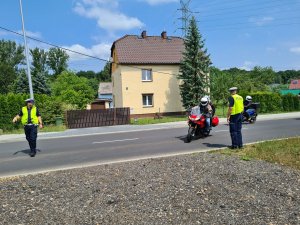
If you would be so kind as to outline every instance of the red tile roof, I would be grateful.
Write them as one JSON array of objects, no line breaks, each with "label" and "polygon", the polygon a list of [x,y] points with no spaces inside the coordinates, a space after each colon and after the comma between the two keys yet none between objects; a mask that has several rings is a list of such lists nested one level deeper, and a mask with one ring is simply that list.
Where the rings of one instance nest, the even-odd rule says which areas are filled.
[{"label": "red tile roof", "polygon": [[300,89],[300,79],[298,80],[291,80],[291,82],[289,86],[289,89]]},{"label": "red tile roof", "polygon": [[114,48],[116,51],[117,57],[120,64],[176,64],[180,63],[184,49],[184,43],[182,38],[173,36],[164,38],[161,36],[148,36],[144,37],[135,35],[125,35],[125,36],[115,41],[111,49],[113,53]]}]

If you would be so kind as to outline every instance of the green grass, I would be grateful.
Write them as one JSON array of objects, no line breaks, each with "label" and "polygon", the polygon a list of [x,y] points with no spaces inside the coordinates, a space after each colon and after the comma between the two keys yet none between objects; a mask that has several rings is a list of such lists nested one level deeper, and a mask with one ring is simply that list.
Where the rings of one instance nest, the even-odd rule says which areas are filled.
[{"label": "green grass", "polygon": [[131,119],[131,124],[136,125],[144,125],[151,124],[166,123],[170,122],[185,121],[187,120],[187,116],[164,116],[160,119],[154,119],[153,117],[149,118],[138,118],[135,122],[135,119]]},{"label": "green grass", "polygon": [[296,138],[291,138],[280,140],[268,141],[256,144],[250,145],[245,146],[243,150],[235,151],[229,149],[225,149],[220,151],[213,151],[214,153],[218,153],[228,155],[234,155],[238,156],[243,160],[248,161],[252,159],[257,159],[267,161],[272,163],[276,163],[298,169],[300,170],[300,137],[294,137]]},{"label": "green grass", "polygon": [[[66,130],[66,126],[62,125],[58,126],[52,125],[47,126],[47,125],[42,129],[39,128],[39,132],[57,132]],[[4,131],[3,134],[20,134],[24,133],[24,129],[22,128],[19,129],[7,131]]]}]

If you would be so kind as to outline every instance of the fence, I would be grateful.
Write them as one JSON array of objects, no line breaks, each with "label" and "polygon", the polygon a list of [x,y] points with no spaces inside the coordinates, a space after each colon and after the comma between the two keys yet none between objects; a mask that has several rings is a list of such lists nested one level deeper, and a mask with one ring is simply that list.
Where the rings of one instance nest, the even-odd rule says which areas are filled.
[{"label": "fence", "polygon": [[130,123],[130,108],[113,108],[112,109],[108,109],[86,110],[75,110],[67,111],[66,116],[66,125],[69,129],[76,128],[96,127],[103,126],[108,126],[128,124]]}]

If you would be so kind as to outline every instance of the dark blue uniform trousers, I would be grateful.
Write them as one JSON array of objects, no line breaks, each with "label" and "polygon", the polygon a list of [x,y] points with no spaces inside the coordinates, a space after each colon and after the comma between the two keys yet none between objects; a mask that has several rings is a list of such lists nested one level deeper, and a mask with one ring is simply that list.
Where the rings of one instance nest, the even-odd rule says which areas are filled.
[{"label": "dark blue uniform trousers", "polygon": [[230,128],[230,132],[232,143],[232,147],[243,147],[242,135],[241,131],[242,127],[242,114],[235,114],[237,115],[232,115],[230,118],[230,122],[229,124]]},{"label": "dark blue uniform trousers", "polygon": [[35,125],[25,125],[24,128],[25,133],[27,141],[28,141],[30,148],[30,149],[32,153],[36,153],[36,148],[37,132],[37,126]]}]

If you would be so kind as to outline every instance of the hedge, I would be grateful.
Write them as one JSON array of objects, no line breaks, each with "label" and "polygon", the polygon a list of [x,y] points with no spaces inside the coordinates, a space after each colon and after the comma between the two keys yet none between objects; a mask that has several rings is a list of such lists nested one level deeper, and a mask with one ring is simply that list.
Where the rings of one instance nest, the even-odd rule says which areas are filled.
[{"label": "hedge", "polygon": [[260,107],[259,112],[264,113],[281,112],[285,112],[296,111],[300,110],[300,100],[298,96],[293,95],[289,94],[285,95],[280,95],[279,93],[265,92],[259,92],[250,94],[252,96],[253,102],[258,102],[260,103]]},{"label": "hedge", "polygon": [[[22,127],[20,123],[14,125],[12,122],[13,117],[19,113],[21,108],[25,105],[25,100],[30,96],[22,94],[9,94],[5,95],[0,95],[0,100],[1,104],[0,111],[0,129],[6,130],[10,130]],[[65,114],[62,109],[64,103],[60,102],[56,97],[45,95],[40,95],[36,94],[35,99],[36,105],[41,113],[44,124],[54,124],[57,117],[61,117]]]}]

